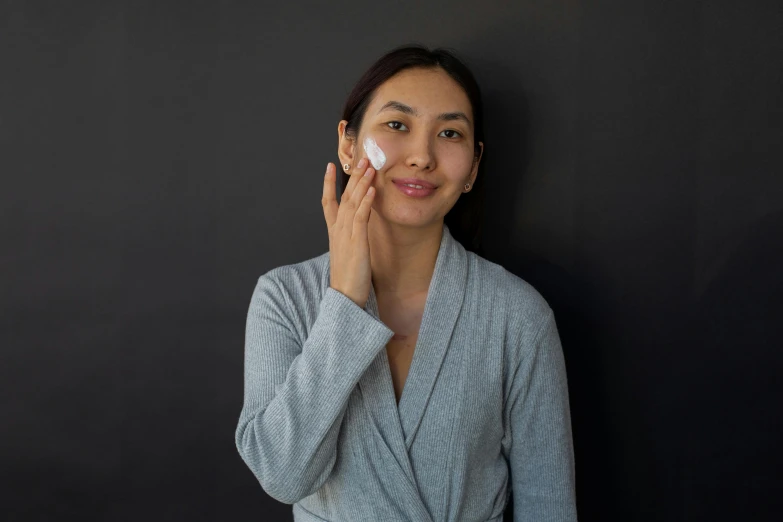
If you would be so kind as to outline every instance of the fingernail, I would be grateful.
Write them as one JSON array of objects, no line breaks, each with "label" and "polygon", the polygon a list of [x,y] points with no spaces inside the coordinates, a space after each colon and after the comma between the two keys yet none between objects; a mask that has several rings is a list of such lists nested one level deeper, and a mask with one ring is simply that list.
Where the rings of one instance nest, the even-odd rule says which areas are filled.
[{"label": "fingernail", "polygon": [[358,165],[358,168],[364,168],[367,164],[367,159],[362,157]]}]

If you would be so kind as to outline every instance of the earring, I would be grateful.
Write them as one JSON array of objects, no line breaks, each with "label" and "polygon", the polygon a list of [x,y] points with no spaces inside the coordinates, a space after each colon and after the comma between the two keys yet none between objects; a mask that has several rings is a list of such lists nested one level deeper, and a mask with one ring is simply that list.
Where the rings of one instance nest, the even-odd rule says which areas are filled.
[{"label": "earring", "polygon": [[350,165],[346,163],[346,164],[343,165],[343,167],[346,172],[350,169]]},{"label": "earring", "polygon": [[465,186],[465,190],[468,191],[470,188],[470,183],[467,183]]}]

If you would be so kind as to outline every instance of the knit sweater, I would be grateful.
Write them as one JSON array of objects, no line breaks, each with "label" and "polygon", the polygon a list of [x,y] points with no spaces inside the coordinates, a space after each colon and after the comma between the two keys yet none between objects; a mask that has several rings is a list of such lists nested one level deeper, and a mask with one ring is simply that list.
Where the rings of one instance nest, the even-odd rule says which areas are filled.
[{"label": "knit sweater", "polygon": [[396,403],[386,346],[395,333],[380,320],[374,287],[364,308],[330,286],[329,253],[295,264],[273,268],[259,277],[251,299],[246,324],[243,404],[234,440],[240,455],[269,497],[292,506],[294,521],[500,522],[511,496],[515,522],[576,521],[575,469],[565,363],[554,315],[544,298],[527,282],[494,263],[464,249],[445,224],[414,353],[400,401]]}]

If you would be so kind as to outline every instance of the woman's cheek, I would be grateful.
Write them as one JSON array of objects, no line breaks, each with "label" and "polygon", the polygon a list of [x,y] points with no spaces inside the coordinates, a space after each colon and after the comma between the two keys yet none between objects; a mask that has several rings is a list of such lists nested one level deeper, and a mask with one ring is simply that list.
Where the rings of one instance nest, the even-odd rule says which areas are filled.
[{"label": "woman's cheek", "polygon": [[376,171],[382,169],[386,163],[387,159],[384,151],[377,143],[373,136],[366,136],[363,142],[363,148],[366,156],[369,160],[372,166]]},{"label": "woman's cheek", "polygon": [[452,151],[443,154],[440,163],[450,178],[459,179],[468,175],[472,167],[472,158],[462,153],[464,151]]},{"label": "woman's cheek", "polygon": [[383,152],[385,159],[383,170],[387,170],[393,166],[398,159],[399,153],[398,149],[399,149],[398,145],[393,138],[390,138],[381,134],[382,135],[371,135],[376,145]]}]

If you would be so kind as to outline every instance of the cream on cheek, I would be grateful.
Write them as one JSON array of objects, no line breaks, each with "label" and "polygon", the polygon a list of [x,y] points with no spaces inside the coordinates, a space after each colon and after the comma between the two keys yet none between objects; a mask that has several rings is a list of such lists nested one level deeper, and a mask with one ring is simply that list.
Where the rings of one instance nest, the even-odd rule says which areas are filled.
[{"label": "cream on cheek", "polygon": [[365,139],[363,143],[363,147],[366,154],[376,171],[382,168],[386,162],[386,156],[384,152],[373,138],[368,136]]}]

